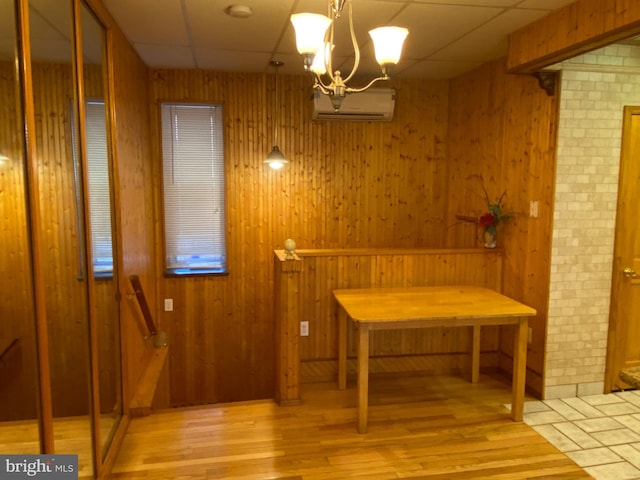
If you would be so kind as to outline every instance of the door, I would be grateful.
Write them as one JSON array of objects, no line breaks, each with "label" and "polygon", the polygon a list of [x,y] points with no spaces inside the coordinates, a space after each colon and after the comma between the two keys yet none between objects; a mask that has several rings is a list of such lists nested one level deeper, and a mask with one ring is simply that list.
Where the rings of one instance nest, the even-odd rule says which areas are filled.
[{"label": "door", "polygon": [[615,241],[607,360],[607,369],[605,377],[605,392],[630,387],[619,379],[620,369],[640,365],[640,230],[638,226],[640,219],[640,107],[625,107],[624,115],[620,172]]}]

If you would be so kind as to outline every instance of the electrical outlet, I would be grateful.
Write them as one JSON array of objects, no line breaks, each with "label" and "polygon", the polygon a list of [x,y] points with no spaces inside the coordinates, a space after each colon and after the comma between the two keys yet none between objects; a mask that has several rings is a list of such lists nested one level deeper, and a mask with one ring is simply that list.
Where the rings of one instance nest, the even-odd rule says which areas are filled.
[{"label": "electrical outlet", "polygon": [[300,324],[300,336],[309,336],[309,322],[307,321],[301,321]]},{"label": "electrical outlet", "polygon": [[167,312],[173,311],[173,299],[169,298],[165,298],[167,299],[164,299],[164,311]]}]

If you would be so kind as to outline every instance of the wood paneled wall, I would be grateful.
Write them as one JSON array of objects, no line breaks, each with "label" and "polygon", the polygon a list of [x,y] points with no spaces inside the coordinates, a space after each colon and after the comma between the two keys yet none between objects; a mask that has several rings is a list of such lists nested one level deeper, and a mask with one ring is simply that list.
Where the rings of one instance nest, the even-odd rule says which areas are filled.
[{"label": "wood paneled wall", "polygon": [[[89,338],[86,272],[82,257],[83,234],[78,222],[73,150],[72,120],[74,101],[73,72],[70,64],[40,63],[33,65],[33,80],[37,151],[37,174],[40,180],[39,198],[42,224],[38,226],[43,244],[48,247],[47,261],[42,270],[46,292],[46,297],[53,407],[54,416],[67,416],[85,414],[89,412],[88,389],[77,387],[88,385]],[[76,389],[78,394],[69,397],[68,392]]]},{"label": "wood paneled wall", "polygon": [[114,163],[116,224],[115,246],[118,252],[119,287],[122,294],[120,316],[123,357],[123,391],[125,411],[128,407],[136,385],[144,369],[145,351],[152,347],[151,341],[144,339],[148,334],[143,319],[135,302],[134,293],[128,279],[131,274],[139,276],[154,317],[157,321],[156,305],[158,280],[155,267],[155,232],[153,167],[157,161],[152,156],[150,150],[149,83],[148,70],[120,31],[116,28],[112,32],[112,56],[110,60],[113,73],[113,88],[115,111]]},{"label": "wood paneled wall", "polygon": [[[274,348],[272,252],[291,236],[301,248],[411,247],[441,247],[449,221],[446,217],[446,151],[448,103],[448,83],[443,81],[396,81],[397,98],[395,119],[390,123],[344,122],[315,123],[311,121],[310,78],[303,76],[279,76],[280,119],[273,119],[274,75],[188,71],[155,70],[152,74],[152,101],[206,101],[223,103],[225,119],[228,247],[229,275],[220,277],[160,278],[158,306],[164,298],[174,298],[174,312],[159,312],[160,326],[169,331],[171,341],[170,364],[170,395],[172,405],[273,397],[274,391]],[[262,162],[272,146],[273,125],[279,126],[280,147],[291,163],[280,172],[270,171]],[[153,142],[156,177],[160,172],[157,104],[152,110]],[[162,251],[162,222],[157,218],[156,251]],[[160,195],[155,206],[160,212]]]},{"label": "wood paneled wall", "polygon": [[36,382],[35,319],[31,275],[31,266],[25,197],[24,152],[21,136],[23,124],[16,74],[16,65],[12,62],[0,62],[0,152],[10,159],[0,163],[0,270],[0,340],[3,350],[17,340],[0,365],[0,421],[36,418]]},{"label": "wood paneled wall", "polygon": [[[122,258],[122,275],[139,274],[161,329],[168,330],[171,346],[170,368],[160,392],[165,404],[181,405],[271,397],[274,390],[274,349],[272,249],[291,236],[301,248],[373,247],[382,248],[478,247],[477,226],[456,223],[455,214],[477,215],[482,208],[477,187],[469,177],[481,173],[492,195],[515,181],[517,192],[509,189],[506,200],[520,214],[499,233],[507,250],[506,275],[509,293],[544,312],[548,244],[543,223],[550,220],[554,99],[546,96],[532,77],[506,76],[503,64],[494,64],[452,83],[451,92],[448,82],[395,81],[398,97],[393,123],[312,123],[306,77],[279,77],[281,94],[280,146],[291,161],[285,170],[273,173],[261,162],[271,147],[274,76],[196,71],[148,71],[122,37],[114,58],[116,77],[118,239]],[[227,208],[229,275],[213,277],[163,278],[159,148],[157,106],[159,100],[221,102],[225,107],[227,158]],[[131,386],[140,374],[139,363],[145,348],[139,314],[129,301],[124,301],[121,312],[125,339],[127,383]],[[536,318],[530,362],[541,373],[545,318]],[[541,219],[526,219],[529,198],[540,201]],[[174,298],[174,312],[162,312],[162,298]],[[120,288],[125,294],[131,291],[125,282]],[[509,244],[520,253],[511,255]]]},{"label": "wood paneled wall", "polygon": [[[498,242],[505,250],[504,292],[537,309],[538,315],[529,320],[532,331],[532,342],[529,347],[527,363],[531,374],[528,383],[530,389],[541,393],[544,361],[551,253],[550,247],[554,189],[556,134],[558,107],[558,96],[548,96],[532,76],[507,74],[503,60],[485,66],[451,82],[449,144],[449,216],[457,214],[476,216],[483,212],[484,205],[483,194],[476,176],[482,177],[490,197],[494,199],[506,191],[504,202],[507,212],[513,212],[515,217],[498,227]],[[448,243],[452,246],[470,246],[475,226],[462,223],[449,230]],[[530,201],[537,201],[539,213],[537,218],[530,217]]]}]

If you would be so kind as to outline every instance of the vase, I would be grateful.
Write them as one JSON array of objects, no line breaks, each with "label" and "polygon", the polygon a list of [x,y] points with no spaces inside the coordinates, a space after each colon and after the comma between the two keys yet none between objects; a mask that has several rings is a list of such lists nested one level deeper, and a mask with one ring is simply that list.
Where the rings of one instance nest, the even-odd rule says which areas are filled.
[{"label": "vase", "polygon": [[484,247],[487,248],[496,248],[497,244],[496,243],[496,236],[495,232],[484,231]]}]

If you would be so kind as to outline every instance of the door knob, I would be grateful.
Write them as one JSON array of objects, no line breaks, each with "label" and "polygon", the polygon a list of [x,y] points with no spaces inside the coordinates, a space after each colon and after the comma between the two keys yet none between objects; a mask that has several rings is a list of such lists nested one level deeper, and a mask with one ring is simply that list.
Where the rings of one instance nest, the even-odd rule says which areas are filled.
[{"label": "door knob", "polygon": [[629,267],[626,267],[623,271],[623,275],[628,278],[637,278],[638,276],[636,272],[636,271]]}]

